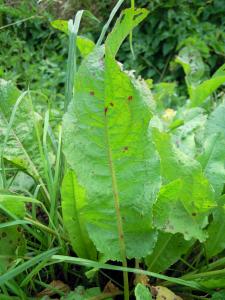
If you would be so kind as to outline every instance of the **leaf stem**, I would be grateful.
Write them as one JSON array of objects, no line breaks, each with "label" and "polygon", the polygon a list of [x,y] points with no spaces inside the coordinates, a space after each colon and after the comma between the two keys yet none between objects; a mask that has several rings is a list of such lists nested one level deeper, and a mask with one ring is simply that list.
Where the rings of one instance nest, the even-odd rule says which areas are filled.
[{"label": "leaf stem", "polygon": [[[115,171],[112,159],[112,156],[111,149],[108,145],[109,155],[109,164],[111,172],[112,178],[112,185],[114,200],[115,207],[117,219],[117,223],[119,239],[121,257],[122,259],[122,266],[126,268],[127,268],[126,252],[126,248],[124,238],[122,219],[120,209],[119,196]],[[124,290],[124,300],[129,300],[129,285],[128,274],[127,272],[123,272]],[[108,136],[107,134],[107,138],[108,140]]]},{"label": "leaf stem", "polygon": [[[118,191],[116,176],[113,162],[112,153],[110,145],[109,136],[108,131],[107,116],[105,116],[105,133],[106,141],[108,152],[109,166],[112,178],[112,189],[117,220],[117,224],[119,243],[120,251],[122,262],[122,267],[127,268],[126,252],[126,248],[124,239],[124,235],[123,226],[120,208],[119,192]],[[129,300],[129,287],[128,272],[124,271],[123,270],[124,291],[124,300]]]}]

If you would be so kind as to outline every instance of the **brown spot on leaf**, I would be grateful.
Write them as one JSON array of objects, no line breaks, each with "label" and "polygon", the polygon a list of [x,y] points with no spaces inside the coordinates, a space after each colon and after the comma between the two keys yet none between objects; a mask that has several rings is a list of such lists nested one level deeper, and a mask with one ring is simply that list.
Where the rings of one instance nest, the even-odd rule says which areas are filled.
[{"label": "brown spot on leaf", "polygon": [[105,107],[104,110],[105,116],[107,114],[108,108],[109,107]]},{"label": "brown spot on leaf", "polygon": [[110,101],[110,106],[113,107],[115,105],[111,102]]},{"label": "brown spot on leaf", "polygon": [[133,97],[134,96],[129,95],[131,96],[128,96],[128,101],[132,101]]},{"label": "brown spot on leaf", "polygon": [[193,211],[192,216],[196,216],[197,215],[195,211],[194,213]]},{"label": "brown spot on leaf", "polygon": [[123,152],[129,151],[127,150],[129,149],[128,146],[126,146],[123,148]]},{"label": "brown spot on leaf", "polygon": [[95,95],[94,91],[90,91],[90,95],[93,96]]}]

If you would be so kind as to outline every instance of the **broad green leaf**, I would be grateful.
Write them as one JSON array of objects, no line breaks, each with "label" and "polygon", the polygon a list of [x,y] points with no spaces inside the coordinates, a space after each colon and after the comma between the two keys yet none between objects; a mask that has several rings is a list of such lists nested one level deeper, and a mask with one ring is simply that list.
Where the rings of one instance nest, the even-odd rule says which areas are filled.
[{"label": "broad green leaf", "polygon": [[23,218],[25,214],[25,205],[22,201],[18,200],[20,199],[20,196],[15,197],[15,195],[10,195],[11,194],[7,195],[1,195],[0,198],[0,205],[1,205],[11,213],[18,217],[19,218]]},{"label": "broad green leaf", "polygon": [[[3,274],[14,260],[20,255],[24,255],[26,244],[21,227],[18,225],[13,225],[6,227],[0,228],[0,274]],[[24,203],[15,200],[10,197],[10,195],[1,196],[0,203],[0,224],[8,222],[9,218],[4,214],[2,208],[6,209],[10,213],[16,217],[22,219],[25,215],[25,207]]]},{"label": "broad green leaf", "polygon": [[185,240],[197,239],[201,242],[205,241],[207,237],[207,233],[202,229],[208,224],[208,215],[213,202],[211,192],[206,180],[201,182],[198,178],[193,178],[194,182],[192,186],[192,190],[191,194],[187,193],[184,187],[187,183],[186,181],[176,180],[162,187],[153,210],[154,218],[154,225],[159,229],[166,232],[174,233],[183,233]]},{"label": "broad green leaf", "polygon": [[202,141],[204,137],[204,126],[206,122],[207,117],[204,113],[203,109],[199,108],[185,109],[182,108],[177,114],[177,118],[183,120],[183,124],[177,128],[172,131],[172,139],[175,145],[183,152],[194,159],[201,149],[202,147]]},{"label": "broad green leaf", "polygon": [[209,222],[207,217],[211,210],[215,205],[213,192],[208,181],[204,176],[201,169],[201,165],[196,161],[180,151],[171,142],[170,134],[162,132],[155,128],[153,130],[153,136],[155,144],[160,156],[161,164],[161,170],[164,182],[169,183],[161,188],[157,201],[154,207],[154,223],[156,227],[163,231],[173,233],[182,233],[187,240],[194,238],[204,241],[207,236],[203,229],[207,224]]},{"label": "broad green leaf", "polygon": [[190,91],[190,95],[191,101],[190,106],[193,107],[199,106],[219,87],[225,82],[225,74],[224,76],[220,76],[214,77],[210,79],[205,81],[198,86],[196,87],[191,87],[189,91]]},{"label": "broad green leaf", "polygon": [[[90,54],[93,50],[95,46],[95,43],[91,40],[86,37],[82,36],[77,36],[76,40],[76,44],[83,58]],[[62,20],[56,20],[51,22],[52,27],[64,32],[64,33],[68,34],[68,21]]]},{"label": "broad green leaf", "polygon": [[208,97],[220,86],[225,82],[225,63],[223,66],[219,68],[215,74],[213,75],[211,79],[205,81],[199,85],[197,86],[191,86],[190,91],[191,104],[190,104],[192,107],[201,105],[206,99]]},{"label": "broad green leaf", "polygon": [[[33,111],[31,100],[28,96],[24,96],[19,104],[15,113],[15,117],[13,121],[12,126],[9,131],[9,124],[12,110],[21,94],[19,90],[9,82],[0,79],[0,123],[1,127],[0,134],[0,153],[3,153],[3,157],[23,169],[36,179],[40,180],[43,175],[43,167],[38,146],[38,142],[37,133],[34,124],[35,122],[39,128],[41,120],[41,115]],[[36,104],[36,108],[39,112],[43,111],[44,104],[42,106],[40,102]],[[5,138],[8,134],[7,142],[5,144]]]},{"label": "broad green leaf", "polygon": [[187,46],[183,48],[182,48],[179,53],[176,59],[176,62],[180,64],[183,67],[186,77],[185,77],[188,89],[193,86],[194,86],[198,85],[205,76],[205,65],[203,61],[200,53],[197,49],[192,46]]},{"label": "broad green leaf", "polygon": [[178,99],[176,92],[176,83],[172,82],[163,82],[153,85],[153,93],[157,106],[157,110],[161,111],[168,107],[171,107],[171,105],[174,101]]},{"label": "broad green leaf", "polygon": [[173,264],[180,259],[180,257],[188,251],[193,244],[194,242],[193,240],[189,241],[184,240],[183,236],[180,234],[174,234],[162,232],[159,232],[157,241],[155,247],[153,251],[150,255],[145,258],[145,262],[147,265],[149,270],[153,272],[159,273],[164,271],[166,270]]},{"label": "broad green leaf", "polygon": [[206,124],[205,132],[205,136],[213,135],[217,133],[218,134],[222,134],[220,135],[225,136],[225,117],[224,119],[225,111],[225,102],[224,102],[218,106],[210,115]]},{"label": "broad green leaf", "polygon": [[208,258],[215,256],[221,252],[225,249],[225,238],[224,234],[225,226],[225,208],[224,204],[225,202],[225,198],[221,197],[218,202],[219,202],[219,206],[214,210],[213,215],[213,219],[209,225],[207,229],[209,237],[206,242],[205,245],[206,253]]},{"label": "broad green leaf", "polygon": [[84,189],[78,184],[77,179],[75,175],[72,171],[68,171],[65,176],[63,180],[61,191],[62,197],[62,206],[63,218],[65,226],[69,234],[72,246],[74,250],[79,257],[94,259],[96,258],[96,251],[92,243],[89,238],[89,237],[85,228],[84,219],[82,215],[82,209],[87,205],[85,193]]},{"label": "broad green leaf", "polygon": [[219,197],[222,193],[225,181],[225,150],[224,152],[225,146],[225,135],[219,134],[215,134],[208,136],[204,143],[204,150],[203,152],[198,159],[202,166],[205,176],[206,176],[213,187],[215,191],[216,196]]},{"label": "broad green leaf", "polygon": [[185,77],[187,85],[190,98],[190,107],[195,107],[200,105],[220,86],[225,82],[225,64],[220,67],[214,74],[211,78],[202,82],[205,78],[205,65],[198,50],[197,50],[191,46],[189,46],[182,49],[179,53],[178,57],[176,58],[176,62],[182,65],[183,68],[186,75]]},{"label": "broad green leaf", "polygon": [[140,283],[139,282],[135,288],[134,294],[135,293],[136,300],[152,300],[152,297],[150,292],[148,288],[144,285]]},{"label": "broad green leaf", "polygon": [[83,58],[84,57],[85,57],[90,54],[93,50],[95,46],[94,42],[91,40],[85,37],[79,36],[77,38],[77,46]]},{"label": "broad green leaf", "polygon": [[149,12],[145,9],[138,9],[134,10],[131,8],[122,11],[122,13],[118,19],[112,31],[106,40],[106,46],[108,50],[112,56],[116,56],[117,53],[121,45],[124,40],[131,32],[134,27],[135,27],[146,18]]},{"label": "broad green leaf", "polygon": [[[145,83],[137,80],[122,71],[114,59],[107,54],[104,62],[104,48],[98,48],[84,60],[76,76],[75,95],[63,122],[64,138],[64,153],[69,164],[76,174],[79,184],[86,190],[87,203],[84,214],[88,232],[98,250],[111,259],[121,260],[120,246],[119,239],[125,239],[126,256],[130,258],[136,257],[140,258],[145,256],[151,252],[155,244],[156,234],[152,227],[152,206],[156,198],[160,183],[159,158],[149,137],[149,122],[151,118],[150,102],[151,96]],[[124,235],[119,237],[118,230],[118,222],[122,223]]]}]

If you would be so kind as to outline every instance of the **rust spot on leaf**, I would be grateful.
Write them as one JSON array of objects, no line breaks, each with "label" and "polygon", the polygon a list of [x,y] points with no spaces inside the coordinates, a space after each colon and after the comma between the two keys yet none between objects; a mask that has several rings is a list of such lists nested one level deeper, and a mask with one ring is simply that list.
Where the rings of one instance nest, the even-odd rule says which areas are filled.
[{"label": "rust spot on leaf", "polygon": [[105,107],[104,110],[105,116],[107,114],[108,108],[109,107]]},{"label": "rust spot on leaf", "polygon": [[133,100],[133,96],[128,96],[128,101],[132,101]]},{"label": "rust spot on leaf", "polygon": [[90,95],[93,96],[95,95],[94,91],[90,91]]}]

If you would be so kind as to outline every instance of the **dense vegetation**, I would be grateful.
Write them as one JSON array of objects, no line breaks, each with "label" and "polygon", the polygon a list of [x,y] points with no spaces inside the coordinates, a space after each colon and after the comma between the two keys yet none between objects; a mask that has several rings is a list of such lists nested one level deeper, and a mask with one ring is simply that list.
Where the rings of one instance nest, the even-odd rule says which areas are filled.
[{"label": "dense vegetation", "polygon": [[[0,4],[0,24],[1,56],[0,77],[0,295],[1,300],[23,299],[60,300],[85,299],[150,299],[165,300],[206,299],[221,300],[225,298],[225,238],[224,234],[225,222],[224,188],[225,174],[225,118],[224,85],[225,81],[224,46],[224,6],[221,1],[178,1],[156,1],[136,1],[136,5],[145,8],[134,8],[134,3],[120,0],[116,3],[109,1],[76,3],[76,8],[91,8],[92,12],[77,10],[75,20],[65,21],[73,12],[73,1],[60,2],[42,1],[37,5],[32,1],[22,1],[18,4],[5,1]],[[102,25],[93,13],[100,19],[109,19],[101,31]]]}]

